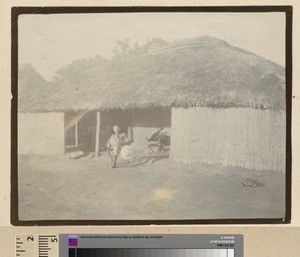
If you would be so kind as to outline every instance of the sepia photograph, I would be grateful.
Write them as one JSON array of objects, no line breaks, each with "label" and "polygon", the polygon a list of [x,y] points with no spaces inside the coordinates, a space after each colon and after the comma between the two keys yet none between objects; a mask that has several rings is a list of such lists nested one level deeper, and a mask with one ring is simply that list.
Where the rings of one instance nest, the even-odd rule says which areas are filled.
[{"label": "sepia photograph", "polygon": [[290,173],[287,155],[287,136],[289,128],[287,110],[287,89],[292,85],[287,83],[287,42],[286,38],[287,20],[285,11],[206,12],[202,10],[189,12],[185,11],[133,11],[129,8],[122,12],[118,11],[54,13],[24,13],[17,17],[17,57],[15,78],[17,106],[16,153],[17,194],[16,199],[18,221],[48,221],[116,221],[149,221],[152,225],[157,221],[193,221],[210,223],[215,221],[264,222],[285,222],[290,211],[288,188]]}]

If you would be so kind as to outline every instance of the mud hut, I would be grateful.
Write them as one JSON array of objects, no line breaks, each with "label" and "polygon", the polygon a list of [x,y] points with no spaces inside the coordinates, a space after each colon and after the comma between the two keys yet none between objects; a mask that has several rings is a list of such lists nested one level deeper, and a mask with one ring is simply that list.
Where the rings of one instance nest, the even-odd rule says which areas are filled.
[{"label": "mud hut", "polygon": [[82,81],[76,85],[63,80],[50,93],[52,100],[44,103],[41,109],[48,112],[75,112],[74,118],[79,113],[92,115],[96,154],[100,150],[108,135],[110,125],[121,117],[125,117],[122,126],[134,141],[142,141],[157,125],[166,126],[171,136],[170,160],[188,164],[200,162],[244,167],[259,170],[285,171],[285,139],[286,135],[285,106],[285,68],[247,51],[233,46],[219,39],[206,36],[173,42],[153,51],[137,57],[111,62],[96,71],[90,71]]},{"label": "mud hut", "polygon": [[20,65],[18,71],[18,154],[40,154],[44,155],[63,154],[65,150],[64,139],[64,113],[52,111],[48,112],[43,111],[43,104],[48,98],[48,92],[51,86],[51,84],[44,79],[31,65]]}]

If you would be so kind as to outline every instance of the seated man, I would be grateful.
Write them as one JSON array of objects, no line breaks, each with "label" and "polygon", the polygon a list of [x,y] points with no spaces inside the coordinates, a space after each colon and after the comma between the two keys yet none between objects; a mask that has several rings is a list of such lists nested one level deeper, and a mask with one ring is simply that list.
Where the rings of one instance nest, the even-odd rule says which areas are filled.
[{"label": "seated man", "polygon": [[158,128],[156,132],[154,132],[150,138],[146,138],[149,143],[147,147],[150,147],[151,150],[153,151],[151,147],[151,146],[158,146],[158,152],[164,150],[165,152],[165,140],[167,136],[167,132],[164,128],[160,127],[161,128]]},{"label": "seated man", "polygon": [[111,157],[112,159],[112,168],[116,168],[117,157],[119,152],[122,147],[122,146],[127,145],[131,142],[130,141],[127,137],[125,133],[120,133],[120,128],[118,125],[114,125],[113,128],[114,133],[109,139],[107,142],[107,145],[108,151],[112,151],[113,153]]}]

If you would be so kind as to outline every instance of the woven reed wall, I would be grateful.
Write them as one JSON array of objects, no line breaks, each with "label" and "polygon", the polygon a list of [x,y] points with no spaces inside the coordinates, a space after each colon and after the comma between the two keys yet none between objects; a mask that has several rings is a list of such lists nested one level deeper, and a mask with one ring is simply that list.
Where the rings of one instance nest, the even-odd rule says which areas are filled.
[{"label": "woven reed wall", "polygon": [[49,155],[64,154],[64,113],[18,113],[18,154],[32,154]]},{"label": "woven reed wall", "polygon": [[181,162],[187,164],[202,162],[213,164],[219,164],[231,166],[238,166],[263,171],[285,172],[285,155],[286,127],[285,112],[247,108],[225,108],[221,109],[204,107],[193,107],[188,109],[180,108],[172,108],[171,156],[170,159],[175,162]]}]

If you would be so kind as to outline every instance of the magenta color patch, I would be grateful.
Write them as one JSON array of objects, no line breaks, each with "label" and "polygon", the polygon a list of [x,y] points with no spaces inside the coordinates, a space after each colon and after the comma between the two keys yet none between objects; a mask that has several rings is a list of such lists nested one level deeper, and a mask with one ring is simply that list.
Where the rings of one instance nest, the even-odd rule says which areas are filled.
[{"label": "magenta color patch", "polygon": [[78,236],[69,236],[69,246],[77,246],[78,244]]}]

